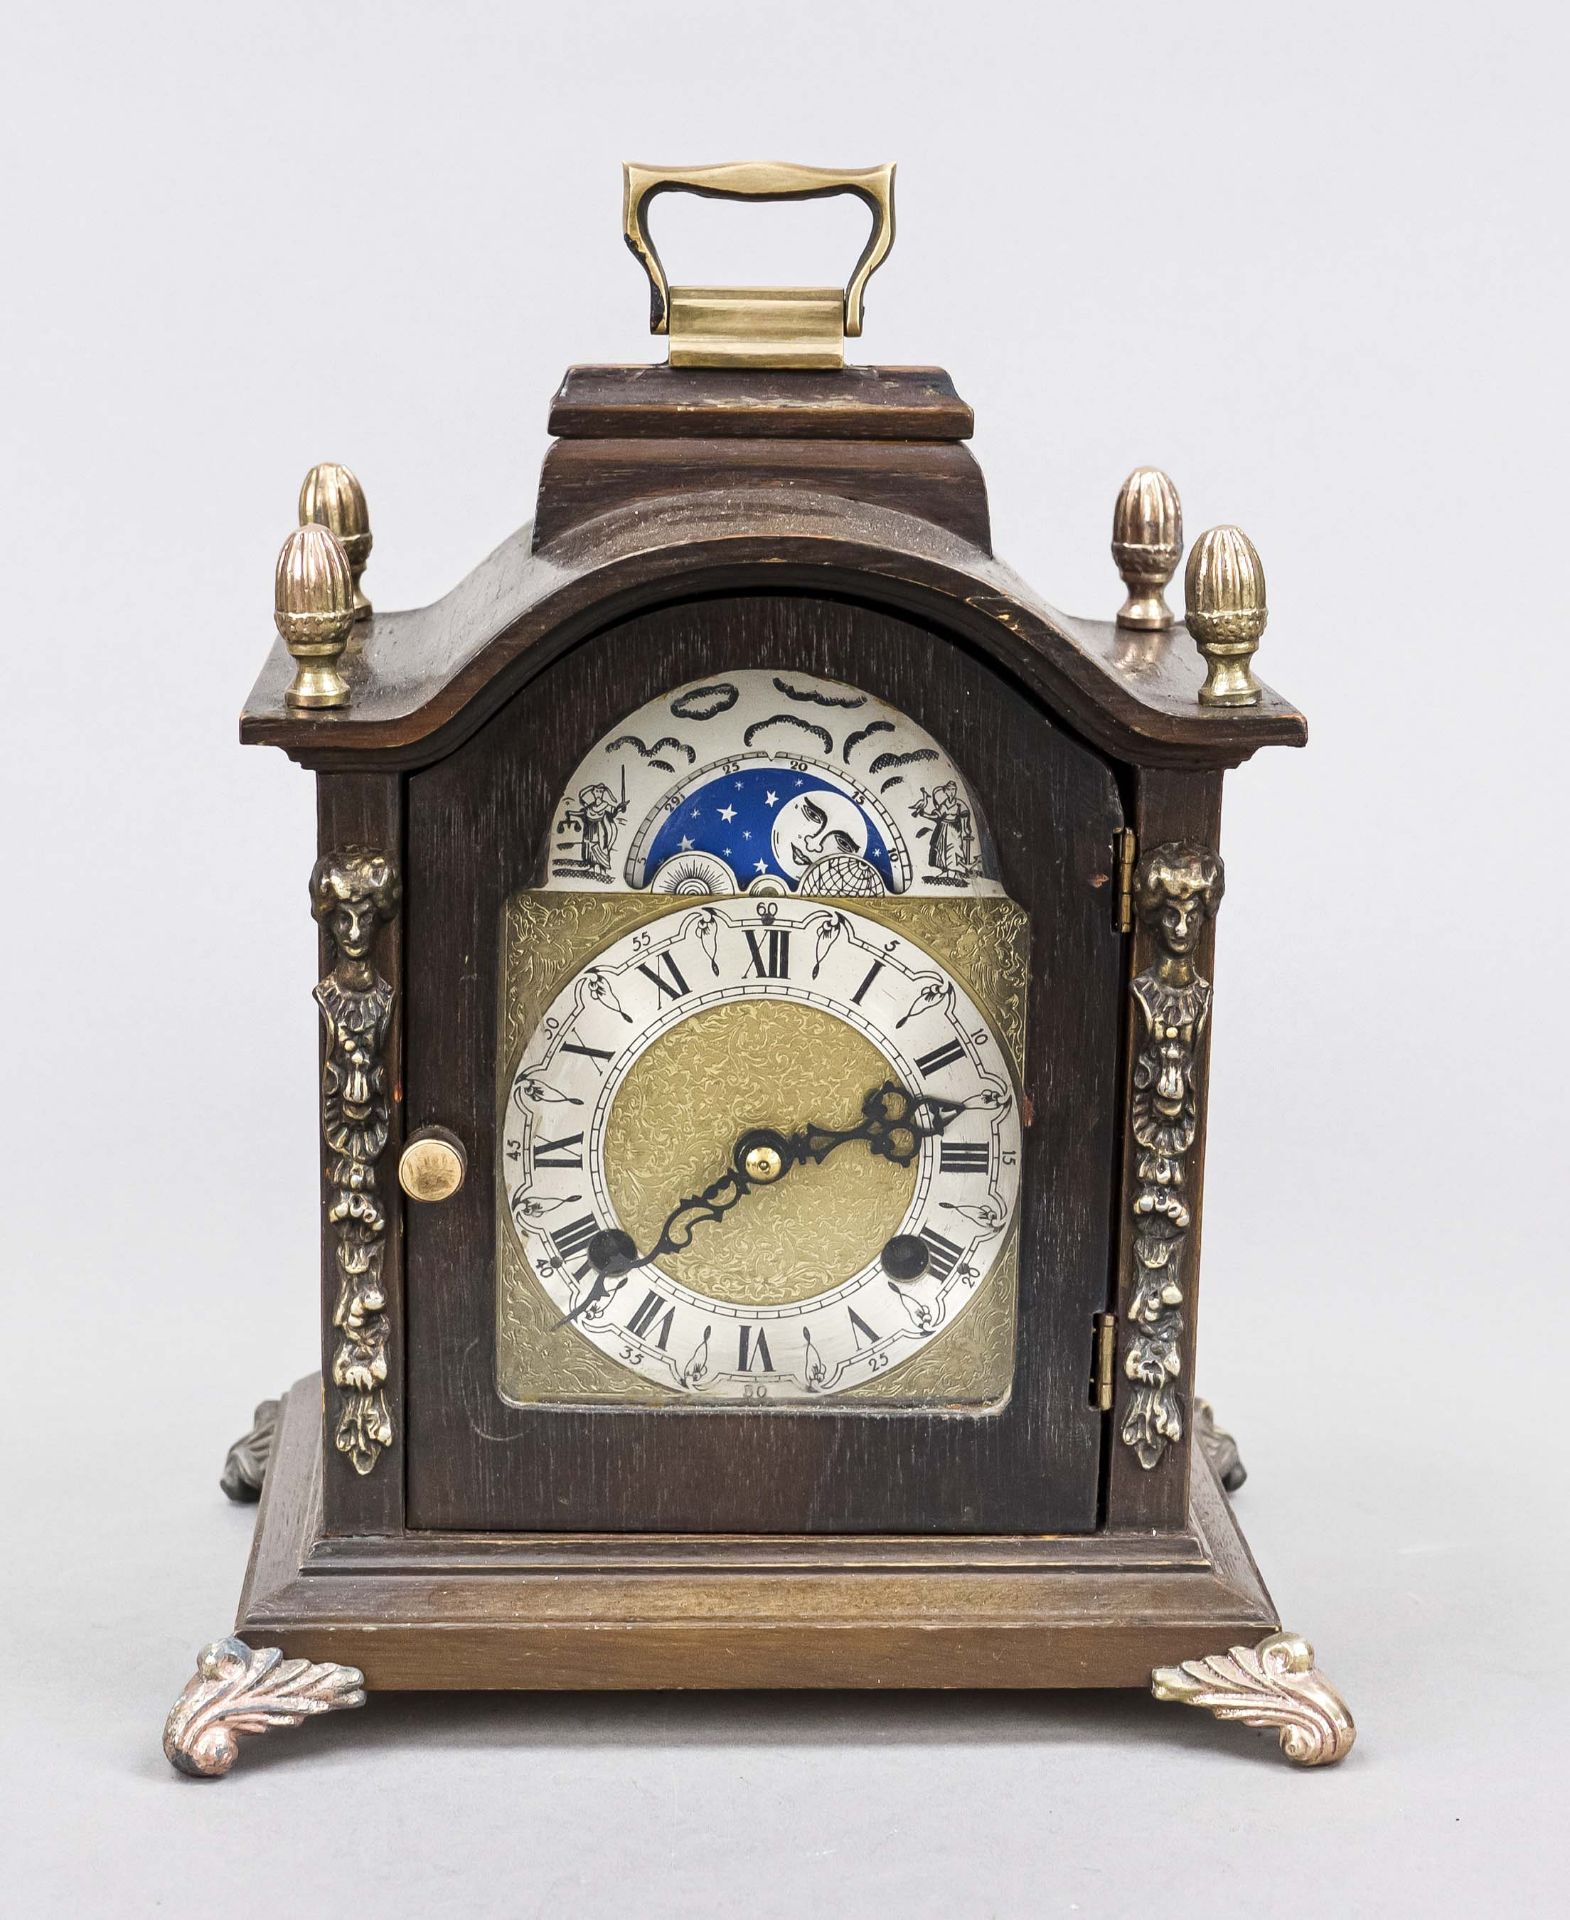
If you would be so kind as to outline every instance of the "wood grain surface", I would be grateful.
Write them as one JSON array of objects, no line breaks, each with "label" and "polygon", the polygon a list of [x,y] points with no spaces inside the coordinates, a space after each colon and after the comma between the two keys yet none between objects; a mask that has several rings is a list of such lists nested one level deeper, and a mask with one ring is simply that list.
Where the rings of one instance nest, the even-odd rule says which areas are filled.
[{"label": "wood grain surface", "polygon": [[975,418],[944,369],[933,367],[847,367],[831,371],[688,369],[659,365],[587,365],[570,368],[551,404],[547,431],[562,438],[692,437],[781,437],[879,441],[947,441],[969,439]]},{"label": "wood grain surface", "polygon": [[370,1689],[565,1689],[1148,1687],[1151,1668],[1256,1640],[1279,1625],[1275,1610],[1209,1464],[1197,1461],[1190,1507],[1181,1533],[972,1539],[583,1536],[569,1538],[412,1534],[402,1539],[330,1542],[321,1540],[319,1382],[308,1378],[286,1395],[235,1627],[243,1639],[299,1657],[357,1665]]},{"label": "wood grain surface", "polygon": [[646,438],[562,440],[550,447],[543,465],[534,521],[534,547],[544,547],[576,528],[627,504],[699,490],[724,489],[739,500],[760,487],[790,493],[822,493],[895,510],[944,528],[986,554],[992,550],[988,502],[982,471],[967,447],[953,442],[834,440],[820,438],[754,440],[716,437],[665,440]]},{"label": "wood grain surface", "polygon": [[[1095,1526],[1103,1419],[1088,1404],[1092,1320],[1109,1303],[1125,968],[1109,895],[1113,836],[1124,820],[1111,769],[1046,717],[1033,697],[945,635],[905,619],[834,601],[778,593],[708,600],[633,618],[566,655],[452,755],[407,780],[406,967],[420,995],[407,1020],[406,1124],[449,1126],[469,1147],[470,1177],[452,1202],[407,1213],[408,1519],[412,1526],[478,1528],[1047,1531]],[[951,751],[992,824],[1003,882],[1032,918],[1018,1361],[1013,1397],[999,1414],[517,1409],[495,1393],[494,1165],[498,931],[505,896],[540,881],[551,810],[582,752],[627,713],[662,689],[750,665],[842,678],[905,711]]]}]

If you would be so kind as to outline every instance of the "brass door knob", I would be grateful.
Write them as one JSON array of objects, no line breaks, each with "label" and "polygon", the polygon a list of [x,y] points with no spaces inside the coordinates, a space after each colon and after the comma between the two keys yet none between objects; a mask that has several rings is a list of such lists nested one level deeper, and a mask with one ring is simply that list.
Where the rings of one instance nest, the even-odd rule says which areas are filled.
[{"label": "brass door knob", "polygon": [[456,1135],[438,1125],[419,1129],[407,1141],[399,1158],[398,1173],[400,1186],[410,1198],[423,1203],[441,1202],[451,1198],[463,1184],[467,1168],[466,1150]]}]

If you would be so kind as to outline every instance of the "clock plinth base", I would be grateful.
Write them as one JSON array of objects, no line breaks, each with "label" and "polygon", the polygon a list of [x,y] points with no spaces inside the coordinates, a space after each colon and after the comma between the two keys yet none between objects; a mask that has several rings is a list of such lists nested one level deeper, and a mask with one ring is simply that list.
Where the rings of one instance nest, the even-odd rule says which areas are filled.
[{"label": "clock plinth base", "polygon": [[501,1535],[430,1531],[348,1538],[321,1532],[321,1384],[312,1377],[285,1396],[235,1630],[241,1640],[299,1659],[362,1671],[367,1690],[1150,1687],[1154,1668],[1182,1670],[1218,1648],[1250,1650],[1281,1625],[1209,1461],[1196,1452],[1188,1527],[1180,1533],[1035,1536],[895,1536]]}]

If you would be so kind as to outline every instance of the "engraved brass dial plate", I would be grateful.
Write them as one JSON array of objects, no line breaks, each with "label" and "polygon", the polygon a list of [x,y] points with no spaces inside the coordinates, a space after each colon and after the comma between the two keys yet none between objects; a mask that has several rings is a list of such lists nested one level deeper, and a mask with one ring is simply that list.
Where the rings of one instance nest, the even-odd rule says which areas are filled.
[{"label": "engraved brass dial plate", "polygon": [[528,893],[508,902],[500,1075],[498,1388],[517,1404],[620,1401],[806,1407],[851,1399],[991,1408],[1006,1398],[1012,1367],[1020,1140],[1017,1083],[1025,984],[1025,915],[1004,899],[856,901],[725,897],[702,901]]}]

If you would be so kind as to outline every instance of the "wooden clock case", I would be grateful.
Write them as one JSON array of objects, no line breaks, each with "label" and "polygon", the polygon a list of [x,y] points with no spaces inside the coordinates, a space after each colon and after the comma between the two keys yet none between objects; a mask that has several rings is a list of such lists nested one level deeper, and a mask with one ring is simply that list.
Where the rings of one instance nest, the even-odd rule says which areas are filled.
[{"label": "wooden clock case", "polygon": [[[1131,897],[1137,859],[1163,845],[1218,847],[1223,773],[1265,746],[1303,744],[1304,719],[1268,688],[1255,706],[1199,705],[1204,666],[1182,628],[1148,634],[1056,614],[992,554],[985,481],[968,448],[973,415],[936,368],[734,373],[657,367],[572,369],[555,399],[535,518],[435,606],[363,621],[344,661],[350,704],[315,716],[285,702],[293,662],[277,644],[244,708],[241,739],[280,747],[317,776],[320,856],[350,847],[384,850],[402,874],[402,894],[378,929],[371,963],[393,994],[383,1050],[390,1118],[376,1185],[385,1214],[379,1342],[386,1438],[369,1464],[346,1449],[338,1188],[323,1174],[322,1368],[282,1401],[235,1632],[295,1679],[280,1720],[351,1700],[364,1688],[1143,1687],[1166,1671],[1169,1692],[1287,1732],[1319,1677],[1281,1624],[1228,1505],[1194,1383],[1208,1027],[1194,1040],[1184,1304],[1170,1359],[1182,1430],[1143,1453],[1124,1434],[1142,1387],[1126,1360],[1137,1333],[1139,1157],[1130,1122],[1139,1028],[1135,983],[1162,955]],[[551,798],[589,741],[664,685],[747,664],[827,674],[873,690],[940,736],[986,800],[1007,889],[1035,916],[1026,1153],[1041,1151],[1022,1259],[1019,1412],[1000,1439],[963,1452],[930,1417],[862,1448],[852,1416],[824,1417],[808,1436],[740,1415],[519,1413],[494,1396],[490,1333],[496,915],[509,887],[534,884]],[[465,1189],[440,1208],[410,1204],[394,1174],[405,1135],[433,1123],[454,1129],[470,1151]],[[248,1647],[228,1641],[206,1652],[208,1687],[224,1686],[223,1648],[251,1661],[239,1690],[260,1685]],[[1213,919],[1194,959],[1213,978]],[[1300,1696],[1278,1714],[1270,1687]]]}]

